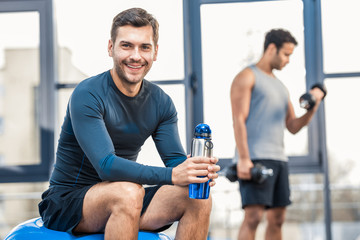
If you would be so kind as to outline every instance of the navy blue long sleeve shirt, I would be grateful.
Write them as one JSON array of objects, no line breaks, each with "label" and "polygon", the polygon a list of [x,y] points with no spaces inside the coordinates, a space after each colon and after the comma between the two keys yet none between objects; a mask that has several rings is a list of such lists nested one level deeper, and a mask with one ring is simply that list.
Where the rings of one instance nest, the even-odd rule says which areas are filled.
[{"label": "navy blue long sleeve shirt", "polygon": [[[70,99],[61,132],[56,155],[56,161],[50,180],[50,185],[79,186],[94,184],[101,181],[128,181],[143,184],[172,184],[171,180],[172,168],[183,162],[186,158],[178,133],[177,122],[177,113],[174,105],[170,97],[156,85],[144,80],[138,95],[134,97],[129,97],[118,91],[109,70],[101,74],[87,79],[78,84]],[[147,166],[135,162],[142,145],[149,136],[152,136],[160,156],[166,167]],[[146,156],[150,159],[154,156]]]}]

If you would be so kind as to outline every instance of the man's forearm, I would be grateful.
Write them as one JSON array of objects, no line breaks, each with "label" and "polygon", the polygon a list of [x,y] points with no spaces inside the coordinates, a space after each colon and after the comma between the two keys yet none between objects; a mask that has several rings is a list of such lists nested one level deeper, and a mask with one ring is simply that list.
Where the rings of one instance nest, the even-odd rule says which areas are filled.
[{"label": "man's forearm", "polygon": [[238,122],[238,123],[234,125],[234,129],[235,135],[236,146],[239,156],[239,160],[244,159],[248,159],[250,158],[248,145],[247,140],[247,134],[246,127],[245,123],[242,123]]}]

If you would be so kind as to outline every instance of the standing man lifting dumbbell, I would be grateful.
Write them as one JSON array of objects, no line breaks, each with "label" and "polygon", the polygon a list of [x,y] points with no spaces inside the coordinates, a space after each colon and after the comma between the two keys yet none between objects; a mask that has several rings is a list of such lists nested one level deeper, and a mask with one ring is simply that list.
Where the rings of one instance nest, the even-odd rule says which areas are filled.
[{"label": "standing man lifting dumbbell", "polygon": [[[245,214],[244,220],[239,230],[238,240],[255,239],[256,230],[266,209],[268,223],[264,239],[281,239],[281,228],[285,218],[286,207],[291,203],[288,172],[288,159],[284,151],[284,129],[287,128],[292,134],[296,134],[303,127],[309,123],[317,109],[326,92],[317,87],[313,88],[308,92],[313,96],[314,104],[305,114],[297,118],[290,100],[288,90],[274,74],[273,69],[280,70],[288,64],[290,56],[293,52],[297,42],[293,36],[287,31],[282,29],[273,29],[266,34],[263,54],[259,62],[246,68],[236,75],[231,86],[231,100],[234,132],[239,158],[237,162],[237,175],[239,179],[242,204]],[[266,168],[273,169],[273,176],[260,183],[251,180],[251,169],[258,163],[263,164]]]}]

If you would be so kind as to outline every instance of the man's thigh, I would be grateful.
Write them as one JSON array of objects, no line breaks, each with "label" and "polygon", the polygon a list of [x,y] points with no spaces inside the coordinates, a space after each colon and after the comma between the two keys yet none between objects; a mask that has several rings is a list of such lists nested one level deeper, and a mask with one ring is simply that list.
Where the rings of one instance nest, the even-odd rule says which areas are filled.
[{"label": "man's thigh", "polygon": [[82,217],[82,213],[83,201],[87,191],[93,186],[77,187],[52,186],[42,194],[42,200],[39,204],[39,212],[46,227],[53,230],[62,231],[71,233],[73,229],[80,221]]},{"label": "man's thigh", "polygon": [[188,188],[184,187],[169,185],[164,185],[157,190],[145,212],[143,214],[140,219],[140,230],[156,230],[166,226],[170,225],[176,221],[178,221],[183,214],[188,203],[191,201],[188,195]]},{"label": "man's thigh", "polygon": [[[111,209],[114,204],[121,204],[122,202],[126,203],[129,196],[129,192],[136,191],[143,192],[144,190],[142,186],[138,184],[134,183],[126,182],[101,182],[91,187],[86,194],[84,200],[82,210],[82,218],[79,224],[74,230],[76,232],[103,232],[106,224],[111,214],[112,209]],[[142,202],[140,202],[138,207],[140,210],[142,206]]]}]

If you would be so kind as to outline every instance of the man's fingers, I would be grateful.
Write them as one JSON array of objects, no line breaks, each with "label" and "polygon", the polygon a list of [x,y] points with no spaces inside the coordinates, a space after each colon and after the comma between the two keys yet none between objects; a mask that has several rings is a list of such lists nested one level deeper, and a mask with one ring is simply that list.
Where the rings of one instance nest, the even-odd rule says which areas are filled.
[{"label": "man's fingers", "polygon": [[212,157],[212,158],[197,156],[198,157],[193,157],[191,158],[194,163],[208,163],[206,164],[215,163],[213,164],[217,163],[218,159],[217,161],[217,158]]},{"label": "man's fingers", "polygon": [[209,172],[217,172],[221,170],[219,169],[221,169],[219,165],[208,165],[208,168],[207,168]]},{"label": "man's fingers", "polygon": [[210,173],[206,176],[210,179],[214,179],[218,178],[218,174],[216,173]]},{"label": "man's fingers", "polygon": [[215,172],[213,173],[220,171],[220,166],[212,164],[208,165],[210,164],[195,164],[190,167],[191,168],[195,170],[207,170],[209,172]]},{"label": "man's fingers", "polygon": [[209,165],[207,164],[194,164],[193,167],[193,169],[198,170],[208,170],[209,169]]},{"label": "man's fingers", "polygon": [[198,176],[207,176],[209,173],[209,171],[205,170],[195,170],[190,172],[191,176],[197,177]]},{"label": "man's fingers", "polygon": [[216,182],[212,180],[212,181],[209,182],[209,186],[212,187],[216,184]]},{"label": "man's fingers", "polygon": [[250,173],[245,173],[241,172],[243,173],[238,174],[238,178],[240,179],[247,180],[251,179],[251,177]]},{"label": "man's fingers", "polygon": [[207,177],[191,177],[189,178],[191,183],[204,183],[208,181],[210,179]]},{"label": "man's fingers", "polygon": [[214,157],[210,159],[211,163],[215,164],[220,160],[218,158]]}]

